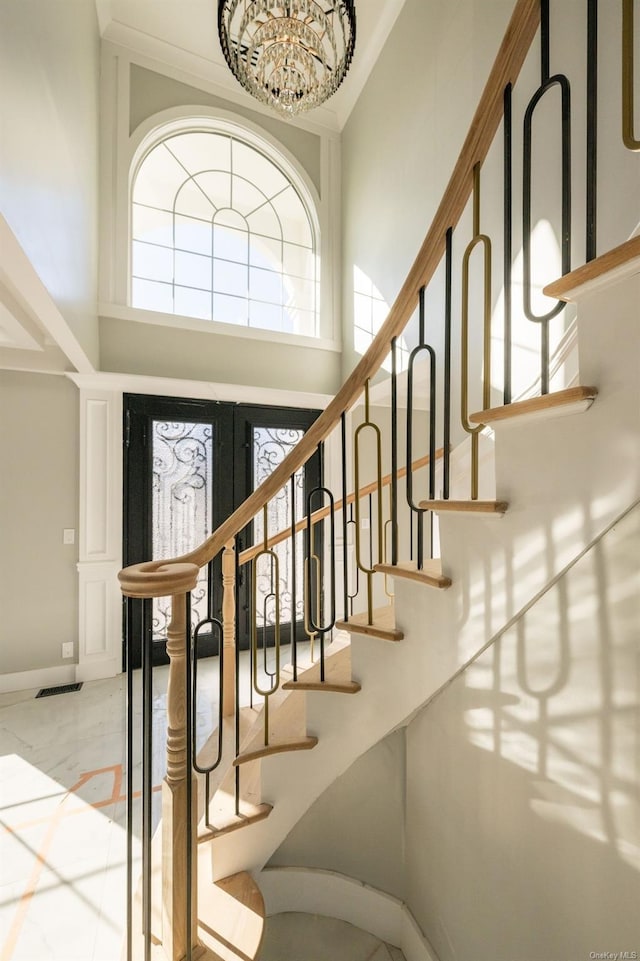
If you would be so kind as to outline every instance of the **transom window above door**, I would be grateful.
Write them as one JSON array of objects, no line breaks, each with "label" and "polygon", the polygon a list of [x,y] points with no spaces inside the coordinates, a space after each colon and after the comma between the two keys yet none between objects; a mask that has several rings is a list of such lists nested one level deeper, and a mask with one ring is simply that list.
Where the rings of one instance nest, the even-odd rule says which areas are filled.
[{"label": "transom window above door", "polygon": [[167,136],[148,151],[137,168],[132,189],[131,222],[131,306],[139,308],[245,327],[318,337],[319,304],[318,238],[310,203],[284,158],[225,131],[193,130]]}]

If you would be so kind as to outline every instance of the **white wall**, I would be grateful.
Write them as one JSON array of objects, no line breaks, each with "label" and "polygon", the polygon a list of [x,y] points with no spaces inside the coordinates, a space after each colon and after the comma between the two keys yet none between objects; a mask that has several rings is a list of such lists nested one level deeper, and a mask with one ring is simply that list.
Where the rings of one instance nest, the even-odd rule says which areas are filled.
[{"label": "white wall", "polygon": [[[0,553],[0,675],[73,664],[77,653],[78,617],[77,559],[78,497],[78,396],[76,387],[65,377],[0,371],[0,448],[3,452],[0,476],[0,526],[2,546]],[[63,661],[60,646],[65,642],[74,642],[74,659]],[[76,531],[76,544],[63,545],[63,531],[66,527]]]},{"label": "white wall", "polygon": [[407,732],[407,884],[409,906],[442,961],[589,957],[592,951],[637,951],[640,943],[637,905],[640,901],[640,786],[637,755],[640,690],[637,670],[640,587],[637,560],[640,548],[640,511],[636,508],[584,556],[548,593],[409,725]]},{"label": "white wall", "polygon": [[405,762],[405,733],[401,730],[390,734],[360,758],[322,794],[298,823],[272,857],[268,866],[313,867],[344,874],[402,899],[405,893],[404,856]]},{"label": "white wall", "polygon": [[22,0],[0,4],[0,70],[1,104],[0,165],[0,209],[25,252],[91,362],[98,366],[97,288],[98,116],[99,42],[95,5],[91,0]]}]

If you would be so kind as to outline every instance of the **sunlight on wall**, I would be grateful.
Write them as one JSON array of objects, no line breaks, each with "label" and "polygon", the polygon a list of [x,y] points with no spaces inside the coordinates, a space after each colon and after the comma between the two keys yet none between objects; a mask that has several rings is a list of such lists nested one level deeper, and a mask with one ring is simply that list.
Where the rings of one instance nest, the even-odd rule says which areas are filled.
[{"label": "sunlight on wall", "polygon": [[636,759],[637,713],[640,702],[637,673],[634,666],[637,655],[636,623],[640,590],[640,575],[632,561],[637,545],[637,525],[630,519],[624,532],[618,527],[610,545],[600,542],[588,553],[467,671],[467,690],[473,707],[464,712],[469,742],[530,774],[525,799],[532,814],[552,824],[565,826],[594,840],[611,845],[626,864],[640,872],[640,840],[638,836],[638,773]]},{"label": "sunlight on wall", "polygon": [[[540,324],[529,320],[524,314],[523,253],[521,248],[512,265],[512,387],[514,399],[530,392],[532,387],[539,393],[540,359]],[[555,232],[548,220],[539,220],[533,229],[531,243],[532,280],[531,287],[531,309],[536,316],[544,315],[553,308],[555,301],[542,293],[543,287],[561,276],[561,252]],[[501,288],[492,314],[492,384],[498,391],[502,389],[504,374],[504,288]],[[569,307],[549,322],[550,357],[557,352],[563,340],[569,313],[573,308]],[[558,390],[568,386],[576,365],[568,364],[566,371],[562,368],[557,372],[553,387]]]},{"label": "sunlight on wall", "polygon": [[[389,306],[380,292],[374,285],[370,278],[358,267],[354,265],[353,276],[354,304],[354,350],[360,355],[364,355],[389,314]],[[400,336],[397,340],[397,372],[407,370],[409,352],[404,337]],[[391,355],[385,359],[382,366],[386,370],[391,372]]]}]

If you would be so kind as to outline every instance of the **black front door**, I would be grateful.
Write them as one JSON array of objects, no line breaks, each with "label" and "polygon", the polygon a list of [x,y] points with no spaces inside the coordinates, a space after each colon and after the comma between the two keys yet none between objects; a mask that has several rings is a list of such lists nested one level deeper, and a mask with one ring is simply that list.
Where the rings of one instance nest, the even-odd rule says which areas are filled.
[{"label": "black front door", "polygon": [[[139,395],[124,396],[124,566],[146,560],[176,557],[198,546],[286,456],[317,416],[317,411],[264,407]],[[278,559],[281,632],[291,621],[291,585],[293,565],[296,569],[296,628],[302,632],[302,535],[298,535],[295,557],[289,541],[275,548]],[[295,501],[296,518],[304,516],[307,491],[318,483],[318,466],[316,458],[270,504],[266,523],[269,535],[291,524],[291,496]],[[206,617],[221,617],[221,569],[219,556],[202,572],[192,596],[192,624]],[[272,641],[275,615],[273,559],[268,556],[258,561],[256,583],[257,625],[263,642]],[[170,614],[170,598],[146,601],[146,629],[152,639],[153,663],[167,663],[166,635]],[[247,564],[239,578],[239,646],[248,646],[251,627],[250,610],[253,603],[252,568]],[[141,664],[142,605],[130,605],[127,627],[135,666]],[[239,537],[239,550],[263,538],[262,516]],[[200,657],[217,653],[217,636],[204,634],[199,641]]]}]

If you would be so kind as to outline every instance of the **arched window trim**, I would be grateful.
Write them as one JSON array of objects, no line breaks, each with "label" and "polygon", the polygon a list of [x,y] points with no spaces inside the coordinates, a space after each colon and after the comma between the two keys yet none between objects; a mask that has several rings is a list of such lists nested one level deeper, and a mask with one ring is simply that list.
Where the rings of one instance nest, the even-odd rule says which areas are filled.
[{"label": "arched window trim", "polygon": [[218,333],[340,350],[340,345],[330,324],[326,322],[330,310],[326,295],[326,267],[323,263],[327,240],[321,233],[320,217],[321,201],[316,186],[299,162],[283,144],[257,125],[226,111],[209,109],[199,106],[172,108],[159,112],[142,123],[129,138],[129,155],[127,201],[127,303],[131,305],[132,194],[136,176],[146,156],[163,141],[177,134],[189,132],[217,132],[232,136],[248,144],[282,169],[296,191],[307,213],[314,238],[315,254],[319,260],[320,290],[319,334],[315,337],[236,325],[213,320],[202,320],[177,314],[165,314],[130,306],[126,309],[135,313],[139,321],[206,332]]}]

